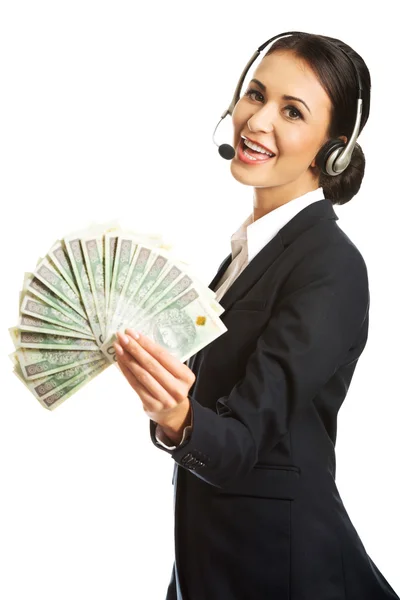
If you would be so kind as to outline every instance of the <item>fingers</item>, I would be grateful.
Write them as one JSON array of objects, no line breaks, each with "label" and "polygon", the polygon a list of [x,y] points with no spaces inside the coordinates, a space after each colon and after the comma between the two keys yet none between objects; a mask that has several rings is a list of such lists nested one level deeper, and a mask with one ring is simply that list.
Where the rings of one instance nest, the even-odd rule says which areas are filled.
[{"label": "fingers", "polygon": [[138,333],[131,328],[127,328],[125,332],[129,337],[133,338],[137,335],[139,335],[137,342],[144,350],[152,356],[167,370],[175,377],[192,385],[195,379],[194,373],[176,357],[171,354],[168,350],[157,343],[147,336]]},{"label": "fingers", "polygon": [[128,382],[131,386],[136,392],[139,396],[142,402],[144,411],[149,410],[155,411],[159,408],[160,404],[158,401],[156,402],[152,395],[148,391],[137,379],[135,375],[132,372],[124,363],[117,360],[117,364],[120,369],[125,376]]},{"label": "fingers", "polygon": [[129,357],[129,365],[121,356],[117,354],[117,363],[123,373],[131,386],[137,393],[141,399],[145,409],[152,412],[158,411],[163,408],[173,408],[176,404],[167,392],[147,373],[143,369],[135,360]]},{"label": "fingers", "polygon": [[[118,332],[117,337],[120,344],[115,344],[116,354],[118,362],[126,365],[140,382],[155,398],[160,400],[167,407],[171,407],[177,402],[181,401],[187,396],[187,391],[185,385],[165,368],[158,360],[131,337]],[[122,355],[119,350],[119,345],[124,351]]]}]

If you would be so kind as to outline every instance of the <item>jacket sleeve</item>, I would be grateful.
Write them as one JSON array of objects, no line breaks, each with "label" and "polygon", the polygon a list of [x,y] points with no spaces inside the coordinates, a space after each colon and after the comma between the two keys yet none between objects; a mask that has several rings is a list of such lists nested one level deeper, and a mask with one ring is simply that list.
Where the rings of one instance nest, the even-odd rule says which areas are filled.
[{"label": "jacket sleeve", "polygon": [[[287,433],[293,416],[307,406],[345,360],[346,355],[357,339],[369,309],[369,293],[367,269],[362,256],[354,245],[334,245],[308,256],[292,271],[276,304],[267,325],[248,360],[243,378],[239,380],[228,395],[218,398],[216,402],[216,412],[200,404],[193,395],[189,395],[192,408],[192,430],[190,438],[183,446],[171,451],[172,458],[181,466],[189,469],[197,476],[211,485],[222,487],[234,480],[245,476],[257,462],[260,445],[268,451]],[[153,439],[154,424],[149,424]]]}]

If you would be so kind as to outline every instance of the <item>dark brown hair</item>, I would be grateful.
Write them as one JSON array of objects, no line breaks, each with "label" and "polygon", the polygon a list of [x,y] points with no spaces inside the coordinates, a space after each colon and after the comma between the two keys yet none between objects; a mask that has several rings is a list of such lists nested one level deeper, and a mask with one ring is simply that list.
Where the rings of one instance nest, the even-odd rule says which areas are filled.
[{"label": "dark brown hair", "polygon": [[[357,79],[350,61],[339,48],[343,49],[349,55],[355,63],[360,76],[363,89],[362,96],[363,103],[360,127],[360,133],[368,119],[370,108],[370,93],[371,83],[369,71],[362,57],[349,46],[340,40],[335,38],[309,33],[298,33],[278,39],[270,48],[264,56],[280,50],[292,50],[297,57],[304,60],[313,71],[332,102],[332,111],[328,135],[333,138],[345,135],[349,141],[355,124],[357,101]],[[344,172],[336,176],[325,175],[316,165],[315,169],[319,171],[319,184],[323,189],[325,197],[331,200],[333,204],[344,204],[353,198],[359,190],[364,175],[365,165],[365,157],[360,145],[357,143],[352,154],[351,162]]]}]

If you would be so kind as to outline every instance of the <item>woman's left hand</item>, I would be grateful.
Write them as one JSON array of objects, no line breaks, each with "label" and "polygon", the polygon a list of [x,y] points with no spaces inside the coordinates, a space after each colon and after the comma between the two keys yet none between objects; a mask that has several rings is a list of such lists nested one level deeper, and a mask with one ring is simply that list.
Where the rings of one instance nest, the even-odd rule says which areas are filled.
[{"label": "woman's left hand", "polygon": [[185,426],[191,423],[191,407],[188,393],[196,378],[193,372],[163,347],[141,333],[138,339],[134,339],[136,332],[131,329],[126,329],[125,334],[117,332],[118,342],[114,343],[118,365],[132,387],[140,397],[143,404],[143,408],[148,417],[160,425],[164,430],[167,436],[175,433],[179,437]]}]

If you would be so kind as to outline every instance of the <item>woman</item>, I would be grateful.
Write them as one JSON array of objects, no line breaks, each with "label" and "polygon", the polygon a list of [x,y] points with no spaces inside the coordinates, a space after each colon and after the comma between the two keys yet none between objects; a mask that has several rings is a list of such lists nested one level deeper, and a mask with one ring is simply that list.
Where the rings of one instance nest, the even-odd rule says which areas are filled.
[{"label": "woman", "polygon": [[354,149],[350,165],[337,177],[324,174],[317,154],[328,140],[338,137],[346,143],[353,131],[357,101],[357,81],[353,66],[340,47],[354,60],[363,86],[361,130],[368,119],[370,100],[370,75],[363,59],[340,40],[312,34],[298,33],[275,42],[263,58],[233,112],[235,154],[230,169],[237,182],[254,187],[252,213],[232,237],[232,253],[223,262],[210,285],[226,311],[220,316],[229,330],[183,364],[143,335],[135,342],[132,330],[120,335],[115,347],[121,370],[140,397],[150,420],[151,441],[174,458],[175,512],[175,562],[166,600],[385,600],[399,598],[371,560],[347,514],[335,483],[335,449],[337,416],[368,338],[369,306],[368,272],[361,253],[339,226],[332,205],[347,203],[359,190],[364,172],[364,156],[359,144]]}]

